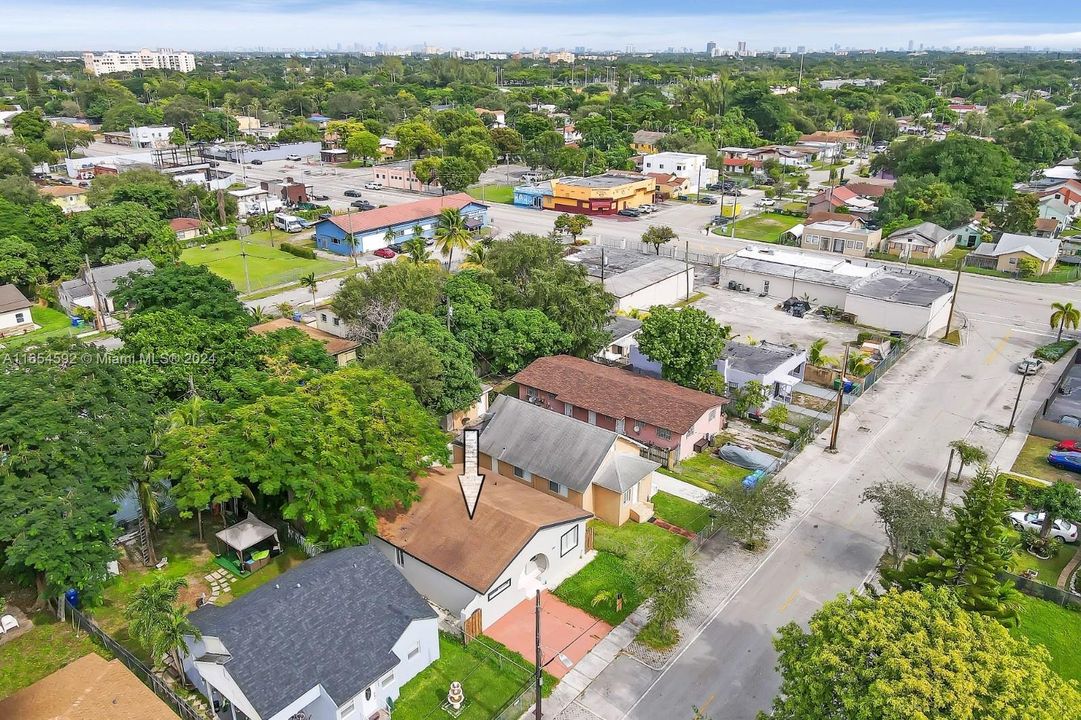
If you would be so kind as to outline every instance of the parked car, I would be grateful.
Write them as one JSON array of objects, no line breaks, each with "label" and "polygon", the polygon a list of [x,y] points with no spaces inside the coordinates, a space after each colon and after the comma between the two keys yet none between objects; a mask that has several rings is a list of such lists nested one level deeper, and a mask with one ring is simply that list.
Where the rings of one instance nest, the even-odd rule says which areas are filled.
[{"label": "parked car", "polygon": [[643,213],[652,213],[657,209],[651,204],[644,204],[637,207],[638,210]]},{"label": "parked car", "polygon": [[1075,416],[1069,415],[1063,415],[1059,420],[1059,424],[1065,425],[1069,427],[1081,427],[1081,419]]},{"label": "parked car", "polygon": [[350,203],[351,207],[355,208],[361,211],[366,211],[370,210],[375,209],[374,205],[368,201],[363,199],[361,200],[356,200]]},{"label": "parked car", "polygon": [[1018,363],[1015,370],[1020,374],[1029,375],[1029,376],[1034,375],[1043,368],[1043,361],[1034,357],[1028,357]]},{"label": "parked car", "polygon": [[393,250],[388,247],[380,248],[374,251],[374,255],[378,257],[389,259],[396,257],[397,253]]},{"label": "parked car", "polygon": [[251,166],[252,165],[262,165],[263,161],[257,158],[250,161]]},{"label": "parked car", "polygon": [[1081,444],[1074,440],[1063,440],[1053,447],[1054,451],[1071,452],[1081,452]]},{"label": "parked car", "polygon": [[775,201],[771,199],[763,199],[760,203],[762,207],[772,207],[776,205]]},{"label": "parked car", "polygon": [[625,209],[619,210],[617,214],[621,216],[631,217],[638,218],[641,214],[639,210],[635,208],[623,208]]},{"label": "parked car", "polygon": [[294,161],[294,162],[303,160],[302,159],[302,157],[296,154],[290,154],[286,156],[286,160],[289,161]]},{"label": "parked car", "polygon": [[1075,472],[1081,473],[1081,452],[1075,451],[1066,451],[1062,452],[1052,451],[1047,457],[1047,462],[1051,465],[1058,468]]},{"label": "parked car", "polygon": [[703,195],[698,200],[699,204],[714,205],[718,204],[718,201],[716,197],[709,195]]},{"label": "parked car", "polygon": [[387,247],[396,253],[401,254],[405,249],[405,244],[410,240],[402,240],[389,244]]},{"label": "parked car", "polygon": [[329,196],[322,194],[311,195],[311,199],[317,201],[329,201]]},{"label": "parked car", "polygon": [[[1009,514],[1010,522],[1016,530],[1030,530],[1038,532],[1042,529],[1045,517],[1044,513],[1017,511]],[[1077,542],[1078,532],[1077,527],[1072,523],[1063,519],[1055,519],[1049,532],[1050,537],[1057,537],[1068,543]]]},{"label": "parked car", "polygon": [[676,196],[678,200],[683,201],[688,201],[691,199],[689,195],[685,194],[679,194]]},{"label": "parked car", "polygon": [[719,225],[723,226],[731,222],[731,218],[727,217],[723,215],[715,215],[712,219],[712,225]]},{"label": "parked car", "polygon": [[345,197],[351,197],[358,198],[362,196],[361,192],[358,190],[351,189],[345,191],[344,194]]},{"label": "parked car", "polygon": [[371,181],[366,183],[363,187],[366,189],[375,190],[379,190],[383,189],[383,185],[381,182]]}]

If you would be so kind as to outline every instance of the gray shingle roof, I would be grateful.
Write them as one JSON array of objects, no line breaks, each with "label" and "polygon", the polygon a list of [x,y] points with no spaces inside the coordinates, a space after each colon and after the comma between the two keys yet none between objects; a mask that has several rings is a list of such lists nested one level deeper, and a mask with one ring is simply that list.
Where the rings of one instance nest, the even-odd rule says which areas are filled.
[{"label": "gray shingle roof", "polygon": [[750,345],[744,343],[730,342],[725,345],[720,357],[725,359],[728,366],[741,371],[756,375],[764,375],[769,373],[801,351],[782,346],[770,344]]},{"label": "gray shingle roof", "polygon": [[896,241],[906,238],[911,238],[923,240],[923,244],[934,246],[943,241],[948,240],[953,233],[949,230],[930,222],[924,222],[912,227],[903,229],[895,232],[888,236],[887,240]]},{"label": "gray shingle roof", "polygon": [[1025,252],[1046,261],[1058,256],[1061,244],[1058,239],[1031,236],[1008,233],[1004,233],[994,245],[990,253],[996,256],[1016,252]]},{"label": "gray shingle roof", "polygon": [[604,330],[611,335],[613,341],[623,338],[635,332],[640,329],[642,325],[642,321],[637,319],[625,316],[616,316],[605,326]]},{"label": "gray shingle roof", "polygon": [[688,272],[688,265],[678,260],[663,258],[659,258],[645,265],[640,266],[606,279],[604,285],[604,289],[618,298],[623,298],[675,276]]},{"label": "gray shingle roof", "polygon": [[500,395],[489,409],[489,417],[479,437],[479,450],[502,463],[508,463],[579,492],[585,491],[607,457],[618,436],[613,432],[505,395]]},{"label": "gray shingle roof", "polygon": [[594,481],[598,485],[621,494],[634,486],[659,467],[659,463],[654,462],[640,456],[627,453],[617,453],[607,462],[601,468]]},{"label": "gray shingle roof", "polygon": [[396,666],[399,661],[392,648],[413,620],[437,617],[430,606],[380,552],[370,545],[337,550],[316,556],[223,607],[205,605],[188,616],[205,636],[219,637],[232,658],[223,665],[261,716],[270,717],[317,685],[321,685],[338,706],[352,698]]},{"label": "gray shingle roof", "polygon": [[[92,268],[91,272],[99,294],[106,297],[111,295],[116,288],[117,280],[136,272],[153,272],[156,268],[150,260],[144,259],[139,259],[113,265]],[[83,277],[73,279],[62,282],[61,287],[67,294],[76,299],[91,295],[89,285]]]},{"label": "gray shingle roof", "polygon": [[14,285],[8,284],[0,285],[0,312],[9,312],[29,308],[31,304]]}]

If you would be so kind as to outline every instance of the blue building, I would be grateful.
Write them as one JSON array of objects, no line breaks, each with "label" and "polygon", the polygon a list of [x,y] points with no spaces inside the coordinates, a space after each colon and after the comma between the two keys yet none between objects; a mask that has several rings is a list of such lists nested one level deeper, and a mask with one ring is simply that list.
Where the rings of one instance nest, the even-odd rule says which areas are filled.
[{"label": "blue building", "polygon": [[[409,203],[384,207],[369,211],[337,215],[317,223],[314,236],[317,248],[343,255],[361,254],[385,247],[392,242],[407,240],[413,236],[413,228],[419,226],[424,238],[433,238],[440,211],[447,208],[457,208],[465,219],[467,228],[477,230],[489,225],[488,206],[463,193],[431,198]],[[388,242],[388,229],[395,239]]]},{"label": "blue building", "polygon": [[552,187],[550,181],[535,185],[524,185],[513,188],[513,204],[517,206],[528,207],[539,209],[543,209],[543,197],[553,195]]}]

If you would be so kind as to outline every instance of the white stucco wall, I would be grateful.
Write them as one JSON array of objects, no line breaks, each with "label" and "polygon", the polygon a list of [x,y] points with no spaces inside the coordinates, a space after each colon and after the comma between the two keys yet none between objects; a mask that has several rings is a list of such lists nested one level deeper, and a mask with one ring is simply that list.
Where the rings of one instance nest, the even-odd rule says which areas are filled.
[{"label": "white stucco wall", "polygon": [[[0,330],[15,327],[21,324],[25,324],[33,322],[29,307],[3,313],[0,313]],[[23,320],[19,320],[17,316],[21,316]]]},{"label": "white stucco wall", "polygon": [[402,565],[398,565],[396,558],[396,547],[375,536],[370,542],[378,549],[398,568],[418,593],[440,607],[458,615],[476,598],[477,592],[438,570],[407,554]]},{"label": "white stucco wall", "polygon": [[904,333],[930,335],[943,329],[947,320],[951,295],[947,293],[937,299],[929,306],[919,306],[881,300],[853,295],[849,296],[844,306],[845,311],[854,314],[858,323],[890,331],[900,331]]},{"label": "white stucco wall", "polygon": [[218,638],[205,636],[199,640],[188,639],[188,651],[183,660],[184,672],[200,692],[209,698],[210,694],[208,683],[252,720],[262,720],[244,694],[229,675],[224,665],[206,662],[195,662],[194,658],[201,656],[207,652],[222,654],[227,652]]},{"label": "white stucco wall", "polygon": [[719,284],[720,288],[726,288],[729,281],[734,281],[751,288],[754,293],[768,292],[769,297],[783,300],[793,297],[801,297],[805,294],[812,299],[812,304],[840,307],[844,307],[847,294],[847,288],[808,282],[798,279],[786,278],[729,268],[721,267]]}]

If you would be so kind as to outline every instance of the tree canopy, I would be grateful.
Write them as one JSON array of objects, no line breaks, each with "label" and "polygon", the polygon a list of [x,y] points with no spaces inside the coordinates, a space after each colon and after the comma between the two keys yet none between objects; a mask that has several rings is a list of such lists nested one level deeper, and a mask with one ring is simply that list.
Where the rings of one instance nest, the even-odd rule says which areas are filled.
[{"label": "tree canopy", "polygon": [[639,349],[652,360],[661,364],[662,377],[687,387],[699,388],[704,375],[711,370],[723,351],[729,332],[704,311],[690,307],[675,309],[664,306],[654,306],[649,312],[637,337]]},{"label": "tree canopy", "polygon": [[134,314],[166,309],[179,311],[205,320],[232,321],[248,317],[245,308],[239,301],[236,290],[228,281],[213,273],[207,267],[178,263],[159,268],[151,273],[137,273],[118,279],[113,299],[117,307],[131,307]]}]

